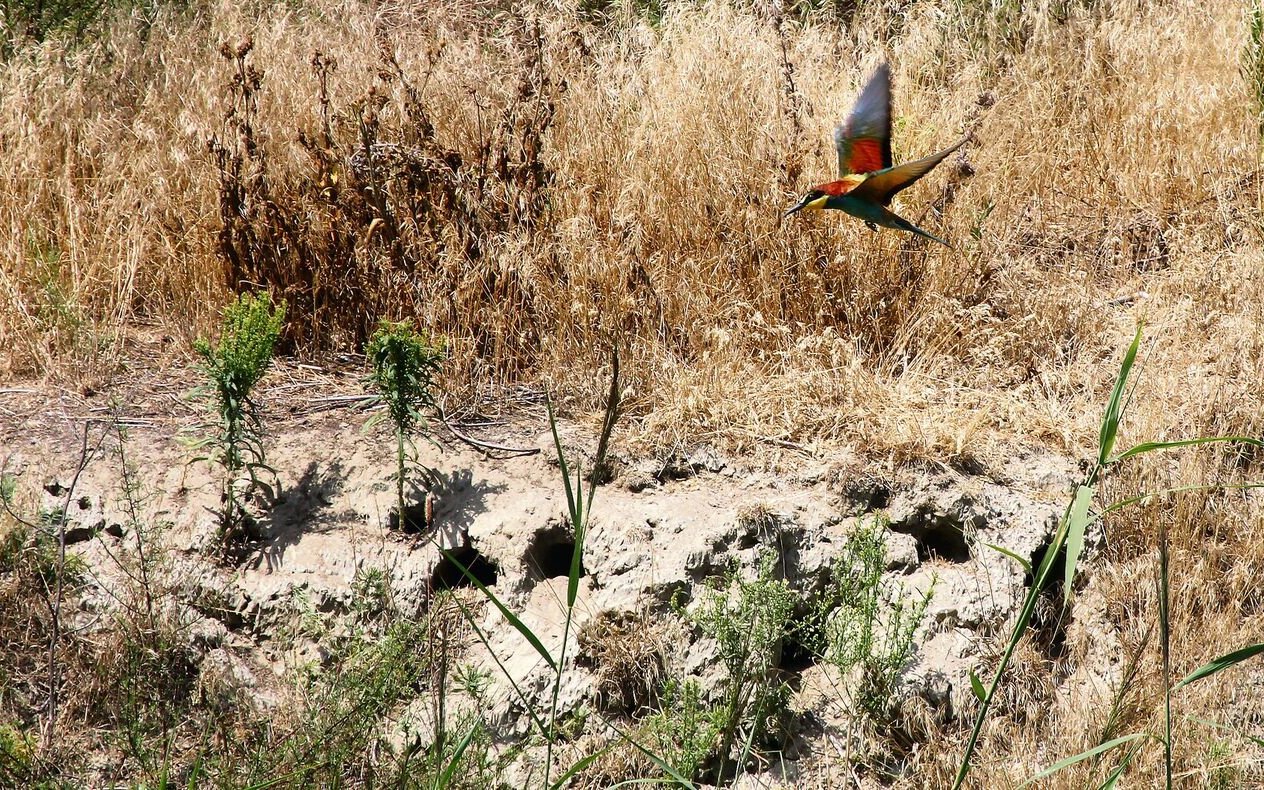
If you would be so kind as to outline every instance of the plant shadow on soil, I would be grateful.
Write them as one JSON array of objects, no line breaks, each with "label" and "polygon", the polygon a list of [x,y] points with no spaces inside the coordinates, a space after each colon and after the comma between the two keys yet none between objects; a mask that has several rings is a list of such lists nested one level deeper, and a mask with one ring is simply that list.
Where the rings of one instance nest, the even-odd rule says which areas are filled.
[{"label": "plant shadow on soil", "polygon": [[[261,533],[268,536],[260,547],[257,562],[265,564],[269,572],[280,568],[287,550],[298,543],[304,535],[333,530],[357,521],[355,514],[329,512],[335,500],[344,491],[345,471],[339,460],[324,464],[312,460],[294,484],[283,491],[267,514],[260,521]],[[506,485],[476,481],[472,469],[465,468],[446,473],[434,472],[429,492],[434,496],[433,524],[428,524],[426,518],[426,489],[421,486],[412,486],[411,502],[405,506],[402,534],[410,536],[430,534],[444,546],[459,547],[468,544],[468,535],[476,517],[487,510],[487,496],[506,490]],[[400,518],[392,507],[386,523],[392,532],[400,534]]]},{"label": "plant shadow on soil", "polygon": [[259,559],[266,564],[269,571],[278,569],[288,548],[298,543],[303,534],[336,528],[339,520],[325,512],[341,492],[345,483],[344,467],[338,460],[323,466],[312,460],[294,485],[282,490],[274,505],[260,522],[262,534],[268,536],[260,549]]},{"label": "plant shadow on soil", "polygon": [[[469,533],[477,516],[488,510],[486,502],[488,496],[505,491],[507,487],[504,483],[491,484],[474,478],[473,469],[463,468],[446,473],[434,472],[430,493],[433,497],[433,523],[427,524],[425,518],[425,492],[420,492],[412,505],[406,506],[403,531],[408,534],[425,535],[434,530],[433,537],[443,546],[460,546],[467,542]],[[398,529],[399,517],[392,511],[390,522],[392,528]]]}]

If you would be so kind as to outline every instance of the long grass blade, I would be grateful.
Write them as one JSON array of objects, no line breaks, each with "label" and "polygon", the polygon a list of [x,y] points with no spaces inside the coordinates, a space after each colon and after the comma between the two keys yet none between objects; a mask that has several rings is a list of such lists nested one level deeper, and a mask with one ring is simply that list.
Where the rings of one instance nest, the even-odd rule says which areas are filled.
[{"label": "long grass blade", "polygon": [[1243,490],[1264,488],[1264,483],[1260,482],[1237,484],[1201,484],[1173,487],[1150,492],[1120,500],[1102,509],[1096,518],[1100,518],[1132,505],[1142,503],[1150,499],[1170,494],[1200,491],[1227,490]]},{"label": "long grass blade", "polygon": [[501,614],[527,641],[544,659],[550,668],[556,669],[557,664],[543,644],[530,628],[508,609],[493,592],[448,550],[440,548],[441,552],[446,559],[457,567],[468,580],[477,587],[492,604],[498,609]]},{"label": "long grass blade", "polygon": [[309,766],[304,767],[263,781],[258,783],[247,786],[243,790],[267,790],[283,783],[289,782],[302,775]]},{"label": "long grass blade", "polygon": [[992,682],[982,700],[963,754],[962,760],[952,786],[955,790],[962,786],[970,770],[972,757],[974,753],[993,699],[1006,669],[1034,613],[1040,593],[1059,548],[1065,540],[1065,531],[1061,526],[1035,575],[1034,581],[1024,600],[1022,608],[1009,641],[993,676]]},{"label": "long grass blade", "polygon": [[1164,694],[1164,735],[1163,739],[1164,751],[1165,785],[1167,790],[1171,790],[1173,781],[1172,699],[1171,667],[1170,594],[1169,557],[1169,535],[1166,521],[1160,521],[1159,547],[1159,563],[1157,583],[1158,587],[1159,627]]},{"label": "long grass blade", "polygon": [[1142,335],[1142,328],[1138,326],[1134,339],[1125,355],[1105,412],[1100,431],[1098,461],[1099,466],[1104,465],[1110,457],[1116,440],[1119,425],[1124,409],[1124,395],[1129,375],[1135,361]]},{"label": "long grass blade", "polygon": [[477,733],[480,725],[476,722],[465,734],[454,750],[451,757],[443,771],[437,775],[433,786],[435,790],[447,787],[451,784],[458,764]]},{"label": "long grass blade", "polygon": [[984,545],[1016,561],[1028,574],[1032,574],[1032,567],[1029,560],[1014,552],[1008,549],[998,545],[989,543],[985,543]]},{"label": "long grass blade", "polygon": [[580,467],[576,464],[574,488],[570,485],[567,467],[557,428],[556,420],[550,402],[548,416],[560,467],[566,486],[568,509],[575,538],[568,574],[566,612],[558,662],[556,666],[550,706],[550,730],[547,736],[546,762],[544,772],[544,784],[548,787],[552,762],[558,701],[581,575],[583,570],[583,554],[589,515],[600,471],[604,466],[604,461],[618,413],[620,395],[618,354],[617,347],[612,351],[612,372],[610,389],[606,403],[604,418],[586,499],[582,497],[583,476]]},{"label": "long grass blade", "polygon": [[[1033,575],[1033,582],[1024,600],[1022,608],[986,696],[982,701],[967,741],[960,765],[952,786],[955,790],[962,786],[969,772],[973,755],[976,749],[993,698],[1017,646],[1033,615],[1040,595],[1048,578],[1055,558],[1066,546],[1072,522],[1081,534],[1092,521],[1087,512],[1092,490],[1111,453],[1125,406],[1124,396],[1128,377],[1135,362],[1141,339],[1140,325],[1125,356],[1102,421],[1097,462],[1087,474],[1074,499],[1068,506],[1039,567]],[[1069,593],[1075,565],[1068,556],[1065,590]],[[1073,514],[1079,504],[1083,504],[1083,513],[1074,519]],[[1084,489],[1089,489],[1088,501],[1080,502]]]},{"label": "long grass blade", "polygon": [[611,364],[612,368],[610,387],[607,394],[603,423],[595,455],[594,472],[589,484],[587,510],[591,511],[591,505],[595,490],[598,472],[603,468],[608,451],[609,443],[613,430],[618,418],[621,402],[620,369],[618,349],[616,345],[612,350]]},{"label": "long grass blade", "polygon": [[1017,790],[1030,786],[1071,766],[1123,745],[1141,739],[1154,737],[1147,733],[1133,733],[1112,740],[1080,753],[1063,759],[1055,763],[1018,786]]},{"label": "long grass blade", "polygon": [[1141,745],[1139,742],[1130,746],[1124,758],[1114,769],[1100,787],[1099,790],[1114,790],[1119,780],[1139,752]]},{"label": "long grass blade", "polygon": [[1069,514],[1067,524],[1066,555],[1064,574],[1064,605],[1069,604],[1078,560],[1083,550],[1085,532],[1090,522],[1089,509],[1094,493],[1093,488],[1082,484],[1077,489]]},{"label": "long grass blade", "polygon": [[1134,446],[1110,459],[1108,463],[1117,463],[1132,457],[1155,451],[1192,446],[1219,443],[1237,443],[1258,446],[1264,446],[1264,441],[1253,437],[1230,435],[1211,437],[1202,437],[1182,440],[1160,441],[1145,442]]},{"label": "long grass blade", "polygon": [[[661,757],[650,750],[631,737],[628,733],[620,728],[608,719],[604,719],[604,723],[618,735],[621,739],[646,756],[676,784],[688,790],[696,790],[696,786],[692,782],[677,771]],[[663,780],[652,780],[661,784]],[[614,785],[618,787],[623,785]]]},{"label": "long grass blade", "polygon": [[583,517],[582,502],[576,501],[576,489],[572,486],[569,470],[561,443],[552,401],[546,394],[545,400],[549,422],[566,495],[568,512],[572,522],[572,528],[578,530]]},{"label": "long grass blade", "polygon": [[490,640],[477,623],[471,612],[459,596],[453,596],[453,600],[460,610],[464,619],[468,623],[478,639],[488,650],[488,654],[506,679],[526,712],[542,735],[547,734],[547,726],[532,707],[525,694],[501,659],[491,648]]},{"label": "long grass blade", "polygon": [[1175,691],[1219,672],[1245,660],[1249,659],[1264,652],[1264,643],[1259,643],[1236,650],[1215,659],[1190,673],[1175,685],[1172,690]]},{"label": "long grass blade", "polygon": [[[612,351],[612,370],[610,386],[607,397],[602,428],[598,442],[585,507],[585,513],[591,513],[592,504],[598,479],[605,467],[610,439],[618,417],[621,399],[619,358],[617,346]],[[582,552],[587,530],[587,518],[583,518],[583,523],[577,526],[575,548],[572,555],[568,578],[568,606],[573,607],[577,598],[579,581],[582,568]]]},{"label": "long grass blade", "polygon": [[976,698],[981,702],[985,700],[987,696],[987,692],[977,674],[971,670],[969,677],[972,691]]},{"label": "long grass blade", "polygon": [[550,785],[550,790],[560,790],[568,781],[586,768],[602,756],[610,751],[612,747],[608,746],[582,758],[574,764]]}]

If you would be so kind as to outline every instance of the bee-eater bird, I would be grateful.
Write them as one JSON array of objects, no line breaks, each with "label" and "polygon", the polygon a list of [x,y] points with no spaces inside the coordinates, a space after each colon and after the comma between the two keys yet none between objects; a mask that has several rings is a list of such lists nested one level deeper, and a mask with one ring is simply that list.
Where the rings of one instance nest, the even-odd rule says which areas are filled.
[{"label": "bee-eater bird", "polygon": [[863,220],[870,229],[876,231],[878,225],[912,232],[952,248],[947,242],[925,231],[892,212],[888,207],[895,195],[913,184],[969,139],[968,134],[952,146],[930,156],[896,166],[892,165],[891,144],[891,98],[889,65],[884,62],[877,69],[860,94],[849,117],[834,129],[833,136],[838,159],[839,180],[818,185],[785,213],[787,217],[803,209],[837,209]]}]

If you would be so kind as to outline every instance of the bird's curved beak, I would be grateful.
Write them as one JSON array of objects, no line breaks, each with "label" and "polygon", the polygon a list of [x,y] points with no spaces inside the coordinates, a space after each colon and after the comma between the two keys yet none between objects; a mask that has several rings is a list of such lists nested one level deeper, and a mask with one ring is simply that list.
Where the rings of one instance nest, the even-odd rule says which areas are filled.
[{"label": "bird's curved beak", "polygon": [[805,197],[791,208],[784,212],[782,219],[784,219],[807,207],[811,202],[809,198]]},{"label": "bird's curved beak", "polygon": [[810,193],[800,201],[784,213],[782,219],[784,219],[804,209],[822,210],[830,196],[817,192],[815,193]]}]

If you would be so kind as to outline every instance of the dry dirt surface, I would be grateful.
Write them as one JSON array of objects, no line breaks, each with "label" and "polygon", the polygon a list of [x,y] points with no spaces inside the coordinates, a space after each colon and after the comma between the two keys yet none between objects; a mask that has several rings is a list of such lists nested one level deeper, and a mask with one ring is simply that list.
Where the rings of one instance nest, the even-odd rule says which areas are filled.
[{"label": "dry dirt surface", "polygon": [[[566,578],[575,544],[543,400],[527,392],[500,405],[500,416],[451,418],[458,431],[518,452],[474,448],[440,425],[432,442],[419,442],[420,461],[435,471],[429,525],[419,498],[401,530],[394,512],[394,441],[383,428],[369,430],[358,376],[285,363],[265,380],[260,393],[269,463],[277,469],[276,499],[257,506],[256,538],[234,563],[218,561],[213,549],[219,489],[213,470],[180,440],[205,415],[190,394],[194,373],[181,369],[117,382],[112,395],[27,387],[8,388],[0,402],[6,469],[24,489],[42,491],[49,507],[70,492],[67,550],[86,559],[94,578],[81,598],[103,608],[130,539],[115,424],[126,426],[122,444],[151,516],[168,523],[162,542],[176,557],[172,605],[191,609],[187,638],[200,645],[200,683],[239,689],[279,704],[290,673],[306,662],[330,660],[319,639],[277,639],[301,603],[332,624],[352,611],[355,582],[370,568],[384,573],[400,612],[419,616],[436,590],[469,585],[436,546],[452,550],[557,655],[564,628]],[[849,452],[819,453],[786,449],[777,463],[756,467],[702,447],[685,456],[637,457],[622,450],[616,433],[610,479],[597,488],[568,654],[582,653],[575,640],[592,622],[649,614],[667,624],[673,601],[689,601],[732,566],[750,577],[769,557],[776,577],[807,598],[830,584],[829,567],[858,525],[879,516],[885,525],[886,575],[911,593],[934,589],[911,661],[902,671],[903,700],[916,702],[926,728],[957,721],[974,709],[968,674],[986,665],[992,637],[1010,621],[1030,582],[1020,566],[987,543],[1038,561],[1059,517],[1076,470],[1067,460],[1047,455],[1016,457],[1004,468],[978,474],[943,468],[879,473]],[[778,786],[828,786],[849,770],[847,713],[829,669],[801,656],[784,659],[805,728],[760,781]],[[492,677],[482,712],[506,744],[531,729],[514,686],[526,690],[526,701],[547,708],[551,674],[538,653],[495,609],[486,606],[476,621],[486,640],[467,638],[459,651]],[[1111,630],[1091,604],[1036,634],[1033,649],[1046,662],[1063,662],[1088,627],[1099,649],[1068,664],[1057,693],[1070,696],[1117,681],[1120,668]],[[721,672],[713,641],[679,636],[662,657],[668,672],[701,679],[709,694],[718,691]],[[561,688],[560,711],[573,712],[598,704],[598,671],[580,657]],[[591,467],[592,430],[567,420],[559,431],[571,463]],[[426,729],[429,707],[421,703],[396,712],[396,728]],[[76,479],[85,434],[92,457]]]}]

